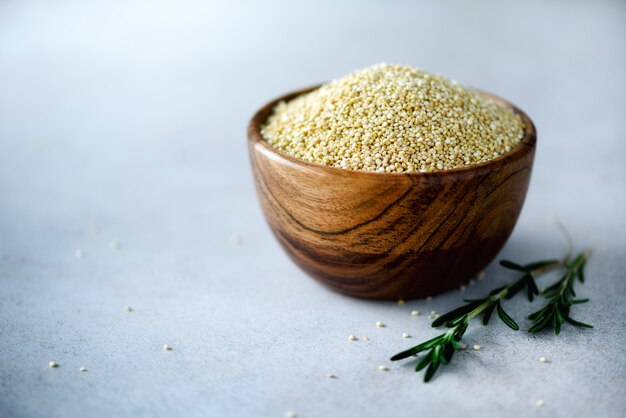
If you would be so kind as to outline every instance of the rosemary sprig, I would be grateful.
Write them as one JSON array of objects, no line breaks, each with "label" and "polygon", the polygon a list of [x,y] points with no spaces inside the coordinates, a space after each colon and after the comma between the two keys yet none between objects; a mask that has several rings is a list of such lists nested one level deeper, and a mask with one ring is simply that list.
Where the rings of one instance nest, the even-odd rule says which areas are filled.
[{"label": "rosemary sprig", "polygon": [[507,268],[523,272],[523,275],[511,284],[494,289],[485,298],[470,300],[466,300],[467,304],[449,312],[434,320],[431,326],[436,327],[443,325],[451,329],[432,339],[391,357],[391,361],[397,361],[417,354],[424,351],[429,350],[418,362],[415,370],[419,371],[427,367],[424,379],[425,383],[430,381],[441,364],[448,364],[456,351],[462,350],[467,347],[461,341],[471,321],[482,313],[482,321],[484,325],[488,324],[493,312],[497,311],[499,317],[506,325],[515,330],[519,330],[519,326],[504,310],[501,303],[502,299],[509,299],[526,287],[529,300],[539,293],[535,280],[536,275],[561,266],[561,262],[557,260],[546,260],[533,263],[522,266],[507,260],[502,260],[501,265]]},{"label": "rosemary sprig", "polygon": [[573,325],[588,328],[594,328],[591,325],[574,320],[570,315],[571,305],[585,303],[590,299],[572,299],[576,297],[574,289],[574,284],[577,277],[581,284],[585,281],[584,269],[590,251],[588,250],[579,254],[572,260],[564,260],[563,265],[566,270],[565,274],[556,282],[541,293],[549,301],[540,310],[532,314],[528,317],[532,322],[529,332],[535,333],[549,327],[553,328],[556,335],[559,335],[562,325],[567,322]]},{"label": "rosemary sprig", "polygon": [[393,356],[390,361],[396,361],[428,351],[417,363],[415,370],[419,371],[427,367],[424,382],[430,381],[440,366],[450,362],[455,352],[467,348],[461,341],[471,321],[482,313],[482,324],[487,326],[494,311],[496,311],[500,319],[513,330],[519,330],[519,325],[506,312],[502,306],[502,301],[511,298],[526,288],[528,300],[532,302],[535,296],[540,294],[534,278],[543,273],[559,268],[565,269],[565,274],[556,282],[540,293],[549,301],[540,310],[528,316],[532,322],[529,332],[535,333],[549,327],[553,328],[558,336],[564,321],[579,327],[592,328],[592,326],[573,319],[570,315],[571,305],[588,302],[588,299],[575,299],[574,285],[577,277],[582,284],[585,280],[584,269],[590,252],[588,250],[571,259],[571,240],[565,230],[565,233],[570,249],[563,260],[545,260],[522,265],[506,260],[500,260],[500,266],[523,273],[519,278],[509,285],[496,288],[485,298],[465,300],[466,304],[443,315],[432,322],[433,327],[444,325],[451,329],[434,338]]}]

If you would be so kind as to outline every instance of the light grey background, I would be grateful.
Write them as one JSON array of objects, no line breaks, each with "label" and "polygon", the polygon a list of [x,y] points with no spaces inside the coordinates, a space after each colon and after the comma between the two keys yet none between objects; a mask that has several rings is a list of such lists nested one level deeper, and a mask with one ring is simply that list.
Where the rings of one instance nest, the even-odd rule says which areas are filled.
[{"label": "light grey background", "polygon": [[[448,417],[469,416],[620,417],[626,411],[625,242],[626,170],[626,4],[620,1],[454,2],[335,2],[73,1],[45,2],[0,0],[0,417],[137,417],[282,417],[288,409],[303,417]],[[281,93],[333,78],[380,61],[417,65],[503,96],[527,111],[538,127],[539,143],[535,169],[524,212],[502,255],[522,262],[565,253],[563,240],[550,221],[556,216],[570,229],[578,249],[591,245],[595,251],[588,267],[588,282],[579,292],[593,302],[573,309],[576,318],[597,325],[593,331],[565,327],[561,336],[510,331],[500,324],[471,327],[466,340],[484,349],[462,353],[427,386],[412,370],[414,362],[388,363],[389,356],[435,334],[425,315],[410,317],[411,309],[446,311],[466,296],[456,291],[425,301],[411,301],[404,305],[356,300],[335,294],[309,279],[288,260],[269,232],[258,207],[249,170],[244,137],[247,120],[259,106]],[[488,279],[465,292],[476,297],[513,276],[494,265],[487,269]],[[527,329],[528,305],[520,299],[508,303],[510,313]],[[108,247],[112,238],[123,243],[119,252]],[[242,237],[240,246],[228,242],[232,233]],[[376,370],[381,363],[391,367],[385,374]],[[389,325],[382,330],[373,325],[380,319]],[[86,253],[82,260],[73,255],[79,247]],[[46,367],[52,359],[61,365],[56,370]],[[346,340],[351,333],[360,337],[356,343]],[[409,332],[414,338],[403,341],[401,332]]]}]

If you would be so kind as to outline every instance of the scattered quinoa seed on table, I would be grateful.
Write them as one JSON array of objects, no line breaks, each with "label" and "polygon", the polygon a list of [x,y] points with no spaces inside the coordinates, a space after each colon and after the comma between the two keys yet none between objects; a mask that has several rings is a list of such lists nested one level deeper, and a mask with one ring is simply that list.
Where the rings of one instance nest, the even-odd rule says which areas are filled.
[{"label": "scattered quinoa seed on table", "polygon": [[409,66],[378,64],[357,71],[300,96],[288,102],[280,102],[261,129],[262,136],[275,149],[305,161],[340,168],[376,172],[429,172],[456,168],[488,161],[506,153],[519,144],[524,135],[524,127],[520,115],[477,92],[446,78]]}]

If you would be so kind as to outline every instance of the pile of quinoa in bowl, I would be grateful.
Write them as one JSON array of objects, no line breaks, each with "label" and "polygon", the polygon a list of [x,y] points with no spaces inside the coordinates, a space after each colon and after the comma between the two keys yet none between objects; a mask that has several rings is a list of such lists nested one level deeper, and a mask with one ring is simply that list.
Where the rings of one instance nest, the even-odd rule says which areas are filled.
[{"label": "pile of quinoa in bowl", "polygon": [[510,151],[518,145],[524,136],[524,126],[520,116],[478,92],[439,75],[431,74],[411,66],[378,64],[352,73],[287,102],[280,102],[260,130],[264,140],[277,150],[305,161],[345,169],[378,172],[401,173],[442,171],[486,162]]}]

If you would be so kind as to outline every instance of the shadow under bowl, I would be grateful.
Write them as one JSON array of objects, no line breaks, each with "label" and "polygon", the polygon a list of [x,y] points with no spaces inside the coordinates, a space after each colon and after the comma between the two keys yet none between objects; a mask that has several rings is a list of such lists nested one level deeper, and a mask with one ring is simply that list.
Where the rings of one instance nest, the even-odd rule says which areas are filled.
[{"label": "shadow under bowl", "polygon": [[509,152],[490,161],[460,168],[428,173],[379,173],[341,169],[303,161],[274,149],[261,136],[260,129],[278,102],[291,100],[299,95],[312,91],[315,87],[284,95],[263,106],[253,117],[248,126],[248,143],[256,189],[264,215],[273,233],[292,260],[311,276],[332,289],[351,296],[374,299],[407,299],[434,295],[456,287],[472,278],[494,258],[506,242],[514,227],[524,202],[531,174],[536,144],[536,130],[528,116],[509,102],[487,93],[480,93],[519,114],[525,126],[525,134],[519,145]]}]

